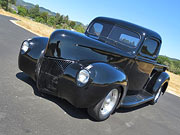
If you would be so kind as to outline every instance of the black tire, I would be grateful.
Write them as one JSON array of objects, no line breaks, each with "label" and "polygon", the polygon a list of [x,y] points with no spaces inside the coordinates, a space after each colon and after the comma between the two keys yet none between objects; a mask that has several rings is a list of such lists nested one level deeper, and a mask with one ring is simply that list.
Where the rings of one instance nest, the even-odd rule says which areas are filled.
[{"label": "black tire", "polygon": [[152,105],[156,104],[157,103],[159,99],[162,94],[162,85],[157,91],[154,96],[153,101],[152,99],[149,103]]},{"label": "black tire", "polygon": [[107,94],[105,98],[104,98],[99,102],[95,105],[88,108],[88,113],[94,120],[98,121],[102,121],[108,119],[106,118],[110,118],[109,117],[114,111],[115,110],[120,98],[120,91],[119,90],[115,88],[118,92],[118,96],[116,102],[115,100],[115,104],[112,109],[108,114],[104,115],[103,115],[100,113],[101,111],[102,106],[106,98],[112,90],[115,90],[113,89]]}]

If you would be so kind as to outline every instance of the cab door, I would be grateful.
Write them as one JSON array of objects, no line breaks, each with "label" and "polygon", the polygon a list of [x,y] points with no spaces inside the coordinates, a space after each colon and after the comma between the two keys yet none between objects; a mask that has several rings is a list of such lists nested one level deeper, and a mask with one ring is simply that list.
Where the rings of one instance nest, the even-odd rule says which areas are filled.
[{"label": "cab door", "polygon": [[156,63],[156,59],[158,55],[160,47],[160,43],[157,39],[150,37],[146,37],[143,43],[143,44],[139,50],[139,51],[136,58],[132,69],[130,74],[129,81],[132,83],[130,84],[129,85],[129,89],[132,90],[143,90],[143,88],[148,80],[151,74],[151,73],[155,66],[157,62]]}]

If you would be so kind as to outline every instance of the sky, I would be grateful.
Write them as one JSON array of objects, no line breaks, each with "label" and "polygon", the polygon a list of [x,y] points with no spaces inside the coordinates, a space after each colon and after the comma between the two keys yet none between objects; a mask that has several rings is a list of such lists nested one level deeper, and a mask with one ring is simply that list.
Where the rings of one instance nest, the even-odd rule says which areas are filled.
[{"label": "sky", "polygon": [[70,20],[79,21],[86,25],[90,23],[95,17],[102,16],[114,18],[124,20],[133,23],[137,24],[155,31],[161,35],[162,39],[162,44],[160,54],[168,56],[174,58],[180,59],[180,0],[24,0],[27,2],[33,3],[51,10],[51,11],[58,12],[62,15],[68,15]]}]

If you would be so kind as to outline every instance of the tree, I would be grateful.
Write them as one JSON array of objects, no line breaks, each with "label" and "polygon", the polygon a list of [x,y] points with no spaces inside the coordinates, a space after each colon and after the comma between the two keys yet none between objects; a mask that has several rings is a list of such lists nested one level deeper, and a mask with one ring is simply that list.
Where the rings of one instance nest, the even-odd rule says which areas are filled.
[{"label": "tree", "polygon": [[159,56],[158,59],[158,63],[163,64],[164,64],[164,62],[170,63],[170,59],[168,57],[164,56]]},{"label": "tree", "polygon": [[48,12],[42,12],[41,11],[40,16],[44,21],[44,23],[47,23],[48,16]]},{"label": "tree", "polygon": [[63,20],[64,20],[64,16],[62,14],[59,19],[59,24],[64,23]]},{"label": "tree", "polygon": [[76,25],[74,28],[75,30],[79,32],[84,33],[85,31],[84,27],[81,25]]},{"label": "tree", "polygon": [[59,23],[60,15],[59,13],[56,13],[55,19],[56,25]]},{"label": "tree", "polygon": [[175,73],[176,74],[180,74],[180,60],[176,60],[169,58],[165,56],[159,56],[158,59],[158,63],[166,65],[170,68],[167,69],[171,72]]},{"label": "tree", "polygon": [[22,16],[27,16],[28,11],[25,7],[21,6],[18,6],[18,14]]},{"label": "tree", "polygon": [[7,12],[8,8],[8,0],[1,0],[0,3],[2,8],[6,10]]},{"label": "tree", "polygon": [[68,24],[69,22],[69,16],[68,15],[64,17],[64,23]]},{"label": "tree", "polygon": [[8,7],[9,3],[11,4],[15,4],[16,2],[16,0],[0,0],[0,3],[1,7],[7,11],[8,11]]},{"label": "tree", "polygon": [[48,16],[47,23],[49,26],[54,26],[55,24],[55,17],[54,16],[50,16],[49,18]]},{"label": "tree", "polygon": [[63,22],[63,15],[61,15],[58,13],[56,13],[55,20],[56,25],[61,25]]},{"label": "tree", "polygon": [[70,26],[73,30],[76,24],[76,22],[72,21],[70,21]]},{"label": "tree", "polygon": [[35,7],[34,7],[29,10],[29,16],[34,19],[38,16],[40,15],[39,5],[35,5]]},{"label": "tree", "polygon": [[12,4],[16,4],[16,0],[7,0],[10,1],[8,2]]}]

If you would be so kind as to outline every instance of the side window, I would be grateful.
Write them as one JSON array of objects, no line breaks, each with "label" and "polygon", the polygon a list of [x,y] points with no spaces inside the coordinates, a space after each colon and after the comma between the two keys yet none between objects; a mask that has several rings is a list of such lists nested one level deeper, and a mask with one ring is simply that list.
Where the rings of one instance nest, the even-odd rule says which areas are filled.
[{"label": "side window", "polygon": [[158,47],[158,42],[152,39],[146,39],[143,44],[143,46],[141,50],[141,53],[147,56],[154,57],[156,55]]},{"label": "side window", "polygon": [[101,33],[103,29],[103,25],[99,23],[94,23],[89,32],[94,35],[99,36]]}]

